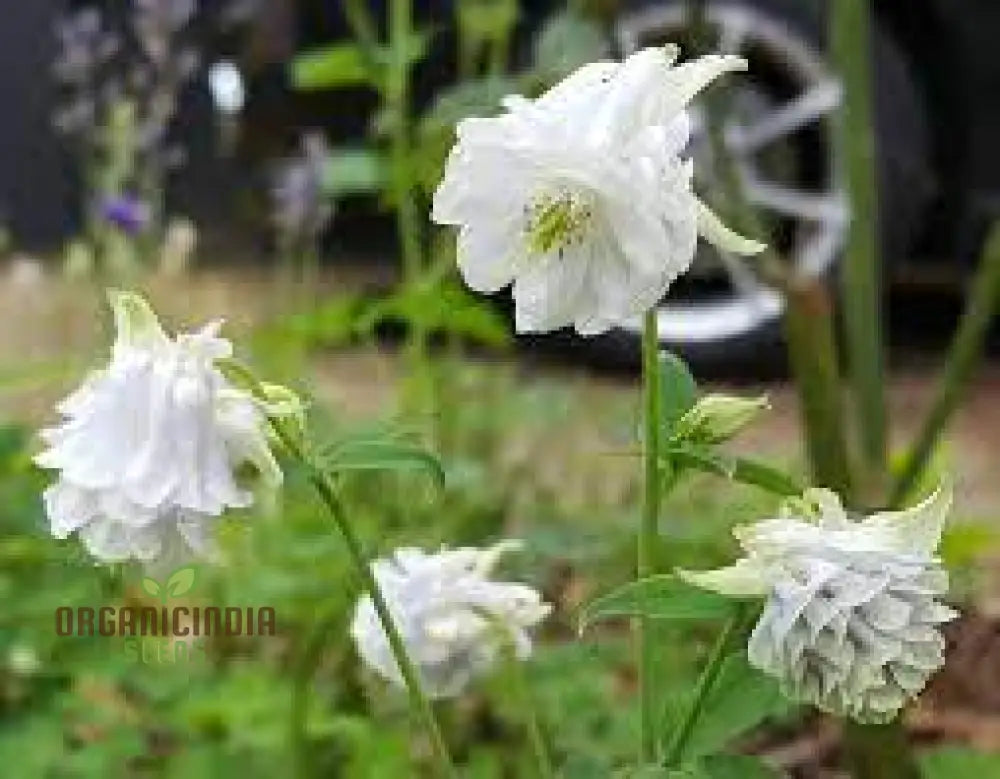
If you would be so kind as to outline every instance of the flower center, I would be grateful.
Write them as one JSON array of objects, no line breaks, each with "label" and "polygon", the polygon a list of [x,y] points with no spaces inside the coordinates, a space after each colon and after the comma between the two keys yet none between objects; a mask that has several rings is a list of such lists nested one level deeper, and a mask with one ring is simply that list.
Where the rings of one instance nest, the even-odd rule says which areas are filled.
[{"label": "flower center", "polygon": [[546,254],[553,251],[562,252],[567,246],[582,243],[593,216],[593,205],[591,199],[577,192],[565,190],[537,196],[524,209],[524,233],[528,247],[535,254]]}]

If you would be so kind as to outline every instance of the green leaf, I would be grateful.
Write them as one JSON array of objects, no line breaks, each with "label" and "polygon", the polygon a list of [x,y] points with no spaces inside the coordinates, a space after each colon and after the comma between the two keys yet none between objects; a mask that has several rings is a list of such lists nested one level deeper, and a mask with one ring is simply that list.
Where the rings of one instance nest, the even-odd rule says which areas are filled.
[{"label": "green leaf", "polygon": [[686,363],[680,358],[670,352],[662,352],[659,356],[659,373],[661,430],[665,438],[672,437],[676,424],[685,413],[695,405],[697,393],[697,384]]},{"label": "green leaf", "polygon": [[303,91],[320,90],[371,85],[371,75],[362,49],[354,43],[336,43],[322,48],[300,54],[292,60],[290,77],[293,88]]},{"label": "green leaf", "polygon": [[166,590],[170,597],[178,597],[190,591],[194,586],[196,575],[196,570],[192,565],[175,570],[166,583]]},{"label": "green leaf", "polygon": [[614,617],[631,616],[646,616],[654,619],[671,620],[714,620],[728,618],[734,611],[734,602],[729,598],[697,588],[682,581],[674,575],[658,575],[630,583],[594,600],[583,609],[579,622],[581,631],[595,622]]},{"label": "green leaf", "polygon": [[[743,649],[726,658],[717,681],[710,692],[701,715],[688,740],[686,751],[681,757],[681,761],[691,761],[719,751],[740,735],[769,717],[788,711],[792,705],[781,693],[776,682],[748,664]],[[665,731],[670,733],[690,704],[684,696],[674,696],[667,699],[667,709],[665,713]],[[744,776],[744,774],[721,774],[717,776]],[[757,776],[749,773],[745,776]]]},{"label": "green leaf", "polygon": [[708,447],[691,444],[670,444],[663,454],[673,465],[689,468],[720,476],[730,480],[758,487],[776,495],[792,497],[801,495],[805,486],[783,471],[761,461],[747,458],[726,455]]},{"label": "green leaf", "polygon": [[362,148],[340,148],[331,151],[325,166],[323,178],[323,190],[325,195],[336,198],[351,195],[366,195],[381,192],[385,187],[388,179],[387,172],[387,163],[383,155],[374,150]]},{"label": "green leaf", "polygon": [[162,589],[160,584],[156,580],[149,577],[144,577],[141,582],[142,589],[151,596],[156,598],[160,598],[162,593]]},{"label": "green leaf", "polygon": [[334,472],[361,471],[423,471],[430,475],[439,487],[444,487],[445,475],[443,467],[437,457],[418,446],[399,439],[389,438],[346,438],[323,452],[320,459],[320,465],[323,469]]},{"label": "green leaf", "polygon": [[1000,776],[1000,752],[983,752],[957,747],[945,747],[925,752],[919,759],[922,775],[927,779],[983,779]]}]

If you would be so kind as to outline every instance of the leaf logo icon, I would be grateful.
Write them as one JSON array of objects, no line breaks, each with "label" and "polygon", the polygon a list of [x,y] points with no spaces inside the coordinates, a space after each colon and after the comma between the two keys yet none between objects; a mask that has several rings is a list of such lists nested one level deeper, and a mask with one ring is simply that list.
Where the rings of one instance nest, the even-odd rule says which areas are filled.
[{"label": "leaf logo icon", "polygon": [[142,589],[149,595],[158,599],[165,604],[169,599],[179,597],[189,592],[193,589],[196,579],[196,569],[192,565],[176,569],[168,578],[165,585],[150,577],[144,577],[141,582]]},{"label": "leaf logo icon", "polygon": [[193,588],[196,577],[196,571],[194,567],[188,566],[175,570],[166,583],[166,588],[168,597],[178,597],[188,592]]},{"label": "leaf logo icon", "polygon": [[144,591],[155,598],[162,599],[162,589],[159,583],[154,579],[150,577],[144,577],[142,580],[141,585]]}]

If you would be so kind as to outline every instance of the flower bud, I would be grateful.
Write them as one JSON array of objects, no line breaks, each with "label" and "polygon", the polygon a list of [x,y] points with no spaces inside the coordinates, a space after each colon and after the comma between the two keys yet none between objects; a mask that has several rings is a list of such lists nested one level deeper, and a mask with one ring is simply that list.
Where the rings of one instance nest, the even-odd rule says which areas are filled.
[{"label": "flower bud", "polygon": [[764,395],[754,398],[748,398],[717,394],[710,394],[701,398],[694,407],[684,414],[677,424],[677,437],[701,443],[716,444],[730,439],[752,422],[761,410],[769,408],[769,399]]}]

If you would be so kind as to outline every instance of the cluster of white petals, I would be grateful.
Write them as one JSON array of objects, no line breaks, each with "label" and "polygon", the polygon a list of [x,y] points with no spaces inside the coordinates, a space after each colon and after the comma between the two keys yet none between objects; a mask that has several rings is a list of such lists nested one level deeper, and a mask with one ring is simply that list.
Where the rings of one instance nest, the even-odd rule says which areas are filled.
[{"label": "cluster of white petals", "polygon": [[724,72],[746,69],[746,62],[737,56],[709,56],[677,65],[677,47],[643,49],[623,62],[600,62],[586,65],[535,100],[508,97],[504,114],[495,118],[470,118],[458,124],[457,141],[434,199],[433,218],[437,223],[458,226],[458,265],[467,284],[477,291],[494,292],[512,283],[518,331],[551,331],[571,324],[583,335],[596,334],[635,320],[659,302],[674,279],[691,266],[699,234],[729,252],[753,255],[765,247],[730,232],[692,193],[692,162],[682,157],[691,130],[685,107],[700,90]]},{"label": "cluster of white petals", "polygon": [[253,503],[253,493],[238,479],[238,469],[247,466],[272,484],[281,480],[281,472],[268,447],[265,416],[248,394],[229,385],[214,363],[231,355],[231,344],[218,336],[218,321],[195,333],[168,338],[148,304],[138,296],[113,291],[110,296],[117,334],[108,366],[95,372],[56,408],[65,419],[56,427],[41,432],[47,448],[34,459],[39,466],[58,471],[58,480],[43,493],[53,536],[63,539],[76,531],[91,554],[102,561],[149,560],[208,554],[212,551],[212,524],[228,508],[245,508]]},{"label": "cluster of white petals", "polygon": [[747,555],[730,568],[704,572],[682,572],[682,576],[693,584],[734,597],[763,596],[768,600],[748,644],[749,663],[778,679],[787,696],[862,722],[885,722],[893,719],[901,708],[924,688],[930,676],[944,664],[945,641],[939,626],[957,615],[940,601],[947,591],[948,577],[935,553],[951,503],[950,490],[943,488],[922,503],[906,511],[878,513],[855,523],[847,517],[836,494],[818,490],[806,494],[817,509],[815,518],[782,517],[740,529],[736,534]]},{"label": "cluster of white petals", "polygon": [[[509,650],[522,660],[530,655],[532,644],[528,631],[551,611],[535,589],[520,583],[491,581],[489,577],[502,553],[517,543],[508,541],[486,549],[461,548],[429,554],[415,548],[399,548],[391,558],[374,561],[372,570],[411,659],[429,696],[437,699],[460,694],[472,679],[488,671]],[[351,632],[363,660],[382,677],[402,687],[403,680],[370,596],[364,595],[356,607]]]}]

